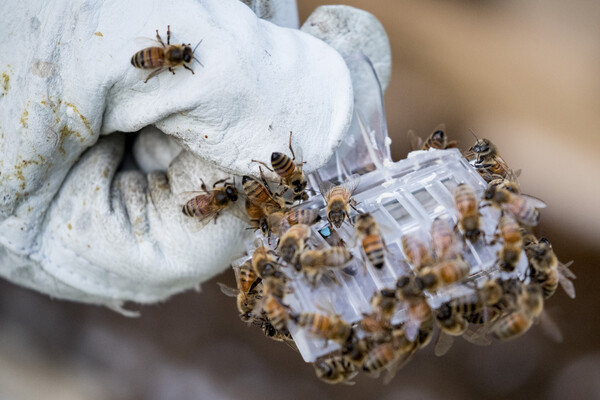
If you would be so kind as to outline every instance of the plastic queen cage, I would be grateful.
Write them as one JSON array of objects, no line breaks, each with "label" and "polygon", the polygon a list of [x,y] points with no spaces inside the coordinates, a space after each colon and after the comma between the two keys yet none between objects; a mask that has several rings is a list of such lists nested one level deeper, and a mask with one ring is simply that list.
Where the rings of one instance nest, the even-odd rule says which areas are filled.
[{"label": "plastic queen cage", "polygon": [[[290,266],[283,266],[282,270],[289,278],[289,291],[282,300],[294,313],[307,312],[323,313],[325,309],[338,315],[350,324],[356,323],[371,311],[370,300],[376,291],[387,288],[395,289],[398,278],[412,273],[402,249],[401,238],[407,234],[418,234],[426,243],[431,241],[430,231],[433,220],[439,217],[446,218],[453,227],[457,220],[457,212],[454,205],[453,190],[461,183],[466,183],[474,189],[476,195],[479,199],[488,185],[458,149],[413,151],[403,160],[392,163],[389,146],[391,141],[387,134],[381,89],[371,63],[364,55],[356,55],[346,60],[352,75],[354,90],[354,116],[345,140],[327,164],[308,176],[310,198],[299,206],[303,209],[318,209],[322,220],[312,226],[309,248],[327,248],[333,231],[327,220],[325,200],[317,188],[326,181],[338,184],[360,174],[360,181],[352,195],[360,212],[371,214],[379,225],[388,250],[383,268],[377,270],[367,263],[366,272],[360,243],[354,238],[354,227],[346,220],[340,228],[335,230],[353,255],[352,261],[342,269],[332,270],[333,279],[325,274],[314,287],[302,274]],[[502,245],[480,242],[472,243],[466,240],[462,249],[464,258],[471,265],[469,275],[458,283],[450,285],[436,291],[426,291],[427,300],[434,309],[444,302],[473,290],[464,281],[476,283],[483,279],[517,277],[524,281],[527,268],[527,257],[523,255],[513,273],[500,272],[496,265],[497,253]],[[290,320],[288,328],[300,353],[307,363],[340,349],[339,343],[314,337]],[[494,236],[500,212],[491,206],[480,209],[481,229],[488,238]],[[407,319],[402,302],[398,302],[392,323],[397,324]],[[247,242],[247,253],[252,254],[257,245],[252,242]],[[258,231],[256,235],[267,246],[267,242]],[[358,213],[351,211],[352,219]]]}]

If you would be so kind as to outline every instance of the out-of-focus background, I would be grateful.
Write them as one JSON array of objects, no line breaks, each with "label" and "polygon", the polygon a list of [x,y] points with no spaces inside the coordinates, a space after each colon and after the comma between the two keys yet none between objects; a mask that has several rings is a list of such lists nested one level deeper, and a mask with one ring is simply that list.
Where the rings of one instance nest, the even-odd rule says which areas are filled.
[{"label": "out-of-focus background", "polygon": [[[395,160],[404,156],[409,148],[407,132],[411,128],[426,137],[440,122],[446,123],[447,133],[465,149],[473,143],[469,128],[495,142],[511,168],[523,170],[520,180],[523,191],[545,200],[549,207],[542,212],[541,226],[562,261],[575,260],[577,299],[571,300],[560,290],[546,304],[548,312],[560,326],[565,337],[562,344],[553,343],[538,326],[516,341],[479,348],[458,339],[448,354],[440,359],[433,355],[432,345],[418,354],[388,386],[364,376],[358,377],[356,387],[331,386],[318,382],[311,367],[285,345],[265,339],[260,331],[246,327],[237,317],[234,301],[219,293],[216,280],[234,284],[231,271],[203,285],[201,293],[186,293],[159,305],[142,307],[142,318],[127,319],[105,309],[54,300],[0,281],[0,399],[248,399],[358,399],[362,398],[403,399],[600,398],[600,320],[600,302],[597,293],[600,283],[600,212],[597,208],[600,191],[596,171],[600,170],[600,134],[600,2],[590,0],[529,2],[510,0],[348,0],[343,2],[371,12],[381,21],[389,34],[394,62],[391,82],[385,96],[388,124]],[[299,6],[302,23],[323,0],[301,0]]]}]

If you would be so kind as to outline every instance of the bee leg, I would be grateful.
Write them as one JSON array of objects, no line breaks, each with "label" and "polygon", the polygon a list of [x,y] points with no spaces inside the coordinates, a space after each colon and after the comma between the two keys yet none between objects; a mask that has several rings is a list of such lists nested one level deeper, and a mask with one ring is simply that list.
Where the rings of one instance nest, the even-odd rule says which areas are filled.
[{"label": "bee leg", "polygon": [[260,178],[262,182],[267,188],[270,192],[270,189],[268,185],[268,183],[265,176],[261,166],[259,166],[259,168]]},{"label": "bee leg", "polygon": [[215,225],[220,214],[218,211],[215,215],[214,219],[214,223]]},{"label": "bee leg", "polygon": [[292,156],[292,160],[295,160],[295,154],[292,147],[291,141],[292,135],[292,131],[290,131],[289,142],[289,148],[291,152],[293,157]]},{"label": "bee leg", "polygon": [[164,49],[165,46],[166,47],[159,34],[158,29],[156,31],[156,35],[157,39]]},{"label": "bee leg", "polygon": [[270,171],[273,172],[274,172],[273,169],[272,169],[265,163],[264,162],[252,159],[251,162],[253,162],[261,164]]},{"label": "bee leg", "polygon": [[170,40],[171,34],[170,29],[170,25],[168,25],[167,34],[167,44],[170,45]]},{"label": "bee leg", "polygon": [[361,214],[361,212],[355,207],[361,203],[357,203],[354,199],[352,199],[349,201],[349,205],[358,213]]},{"label": "bee leg", "polygon": [[201,189],[208,194],[210,193],[207,189],[207,188],[204,181],[200,178],[201,184]]},{"label": "bee leg", "polygon": [[191,71],[193,75],[194,74],[195,74],[193,70],[186,65],[184,63],[183,67],[186,69]]},{"label": "bee leg", "polygon": [[150,79],[155,76],[159,73],[165,69],[162,67],[157,69],[156,70],[149,74],[144,82],[145,83],[147,83],[149,79]]},{"label": "bee leg", "polygon": [[390,252],[384,240],[383,239],[382,237],[382,244],[385,251],[385,252],[390,253]]},{"label": "bee leg", "polygon": [[353,223],[351,218],[348,212],[345,212],[346,218],[347,216],[348,221],[351,226],[354,226],[354,223]]},{"label": "bee leg", "polygon": [[173,68],[172,67],[168,67],[168,69],[171,73],[172,72],[173,75],[175,75],[175,72]]}]

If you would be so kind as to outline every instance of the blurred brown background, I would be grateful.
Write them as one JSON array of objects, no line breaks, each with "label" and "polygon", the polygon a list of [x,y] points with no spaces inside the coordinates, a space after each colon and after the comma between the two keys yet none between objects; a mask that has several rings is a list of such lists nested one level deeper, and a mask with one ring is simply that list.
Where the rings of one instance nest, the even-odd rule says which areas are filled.
[{"label": "blurred brown background", "polygon": [[[315,378],[311,367],[286,346],[267,340],[258,330],[248,328],[237,319],[233,300],[221,295],[215,281],[234,282],[230,271],[203,286],[202,293],[186,293],[160,305],[143,307],[141,319],[126,319],[105,309],[56,301],[0,281],[0,399],[285,399],[359,399],[363,398],[402,399],[600,398],[600,323],[594,317],[600,313],[598,296],[600,220],[598,179],[593,178],[600,165],[595,155],[600,147],[600,73],[600,2],[591,0],[528,2],[516,1],[350,0],[342,2],[375,13],[389,34],[394,62],[391,84],[385,96],[388,124],[395,160],[404,156],[408,150],[407,129],[426,135],[440,122],[446,122],[448,134],[466,148],[473,143],[468,128],[495,142],[511,167],[524,170],[520,179],[523,191],[544,199],[549,206],[542,214],[543,234],[549,238],[562,261],[575,260],[577,298],[572,302],[561,290],[545,304],[564,332],[564,344],[555,344],[537,327],[517,341],[481,348],[459,340],[444,358],[434,357],[431,344],[400,371],[389,386],[360,375],[354,387],[324,385]],[[301,22],[323,1],[299,0]]]}]

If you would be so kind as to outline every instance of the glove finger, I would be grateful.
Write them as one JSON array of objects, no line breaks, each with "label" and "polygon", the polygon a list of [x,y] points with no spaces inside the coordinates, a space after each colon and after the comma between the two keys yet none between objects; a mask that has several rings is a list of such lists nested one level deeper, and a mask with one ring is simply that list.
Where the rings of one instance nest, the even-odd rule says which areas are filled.
[{"label": "glove finger", "polygon": [[143,303],[158,301],[178,292],[194,287],[226,268],[231,255],[241,251],[246,223],[227,211],[220,217],[218,224],[207,223],[200,231],[194,228],[194,222],[182,214],[179,193],[186,190],[199,190],[196,181],[201,177],[208,183],[228,176],[186,152],[182,153],[172,164],[167,174],[156,172],[145,175],[137,171],[116,172],[124,145],[123,135],[116,134],[101,139],[73,168],[48,212],[47,223],[43,232],[41,250],[35,257],[46,271],[60,281],[94,296],[115,300],[130,300]]},{"label": "glove finger", "polygon": [[344,56],[350,56],[354,53],[361,52],[369,58],[373,65],[383,90],[387,88],[391,75],[391,50],[388,37],[381,23],[371,13],[349,6],[341,5],[318,6],[302,26],[301,30],[322,40],[334,48]]},{"label": "glove finger", "polygon": [[298,19],[298,14],[296,0],[240,0],[245,4],[256,14],[258,18],[267,20],[279,26],[297,29],[299,24]]}]

